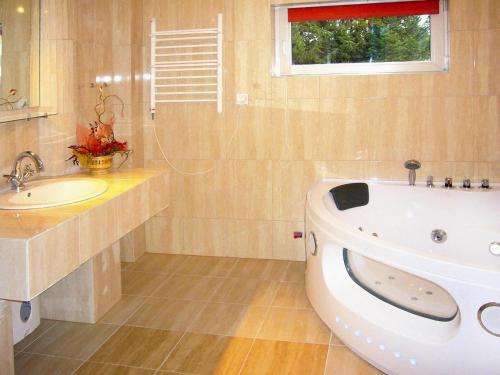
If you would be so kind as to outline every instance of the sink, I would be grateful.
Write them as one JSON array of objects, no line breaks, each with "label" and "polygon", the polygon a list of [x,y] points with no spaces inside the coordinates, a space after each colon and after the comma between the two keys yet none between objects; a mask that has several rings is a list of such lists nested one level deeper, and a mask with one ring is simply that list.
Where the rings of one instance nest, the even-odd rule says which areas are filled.
[{"label": "sink", "polygon": [[18,193],[13,191],[8,188],[0,192],[0,209],[5,210],[23,210],[54,207],[78,202],[90,199],[98,196],[105,192],[108,188],[108,183],[103,180],[91,178],[66,178],[64,179],[54,179],[40,180],[27,183],[25,189]]}]

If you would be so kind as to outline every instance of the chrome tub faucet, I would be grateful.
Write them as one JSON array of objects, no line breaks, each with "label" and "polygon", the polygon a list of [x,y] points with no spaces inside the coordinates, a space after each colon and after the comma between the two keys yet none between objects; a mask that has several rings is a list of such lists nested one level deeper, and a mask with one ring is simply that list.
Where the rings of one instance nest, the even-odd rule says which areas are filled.
[{"label": "chrome tub faucet", "polygon": [[408,160],[404,163],[404,167],[409,170],[408,181],[410,186],[414,186],[415,185],[416,177],[416,173],[415,171],[421,167],[421,163],[419,161],[415,160]]},{"label": "chrome tub faucet", "polygon": [[[25,185],[23,184],[27,181],[36,173],[43,171],[44,167],[43,163],[40,157],[35,153],[31,151],[24,151],[16,156],[11,173],[8,175],[4,175],[3,177],[7,178],[7,182],[11,184],[11,188],[17,192],[19,192],[24,189]],[[26,158],[30,159],[33,163],[34,169],[28,164],[22,168],[22,161]]]},{"label": "chrome tub faucet", "polygon": [[426,186],[430,188],[433,188],[435,186],[434,183],[434,179],[432,175],[430,176],[428,176],[426,182]]}]

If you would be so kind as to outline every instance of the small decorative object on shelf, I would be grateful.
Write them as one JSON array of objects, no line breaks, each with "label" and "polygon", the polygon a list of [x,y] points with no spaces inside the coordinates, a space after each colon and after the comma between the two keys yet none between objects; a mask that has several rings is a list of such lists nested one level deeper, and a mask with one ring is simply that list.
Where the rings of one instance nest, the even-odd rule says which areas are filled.
[{"label": "small decorative object on shelf", "polygon": [[73,154],[68,160],[72,160],[73,163],[89,170],[91,174],[107,174],[112,166],[114,154],[120,154],[124,159],[118,168],[122,166],[132,151],[128,149],[127,142],[121,142],[116,140],[114,136],[113,128],[115,121],[114,113],[108,111],[109,116],[108,120],[103,120],[103,117],[106,112],[106,101],[112,98],[117,99],[121,105],[122,115],[124,105],[123,100],[116,95],[104,95],[103,86],[99,84],[98,88],[99,94],[99,102],[95,107],[95,112],[97,116],[97,120],[89,124],[90,128],[90,134],[85,130],[79,129],[78,136],[80,144],[69,146]]},{"label": "small decorative object on shelf", "polygon": [[0,97],[0,109],[4,109],[11,110],[15,109],[14,106],[19,109],[24,107],[26,103],[27,102],[20,97],[16,98],[16,96],[18,93],[17,89],[10,89],[8,94],[6,98]]}]

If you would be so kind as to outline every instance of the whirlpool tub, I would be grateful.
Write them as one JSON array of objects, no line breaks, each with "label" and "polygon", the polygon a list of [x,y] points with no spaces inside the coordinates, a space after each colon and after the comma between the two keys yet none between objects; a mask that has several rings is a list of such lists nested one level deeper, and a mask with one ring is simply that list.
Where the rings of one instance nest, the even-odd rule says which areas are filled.
[{"label": "whirlpool tub", "polygon": [[500,186],[494,183],[490,189],[472,189],[411,186],[404,182],[354,181],[325,179],[314,185],[308,193],[306,205],[306,287],[308,296],[317,313],[340,339],[354,351],[387,374],[500,375]]}]

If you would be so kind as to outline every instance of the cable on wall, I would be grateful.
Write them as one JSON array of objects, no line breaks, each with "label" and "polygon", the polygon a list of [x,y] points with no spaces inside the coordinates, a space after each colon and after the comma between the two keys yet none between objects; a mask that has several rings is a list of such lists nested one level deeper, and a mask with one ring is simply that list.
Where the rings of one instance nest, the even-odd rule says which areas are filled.
[{"label": "cable on wall", "polygon": [[[156,106],[160,103],[190,103],[213,102],[217,103],[217,113],[222,113],[223,94],[222,73],[223,18],[222,14],[218,14],[216,28],[194,29],[187,29],[160,31],[156,31],[156,19],[151,19],[151,91],[150,89],[151,113],[153,121],[156,111]],[[153,127],[153,134],[161,154],[172,170],[181,175],[193,176],[207,174],[216,169],[216,160],[211,168],[197,172],[187,172],[176,168],[166,154],[157,135],[155,123]],[[239,115],[237,115],[236,126],[229,140],[224,154],[227,155],[239,127]]]}]

